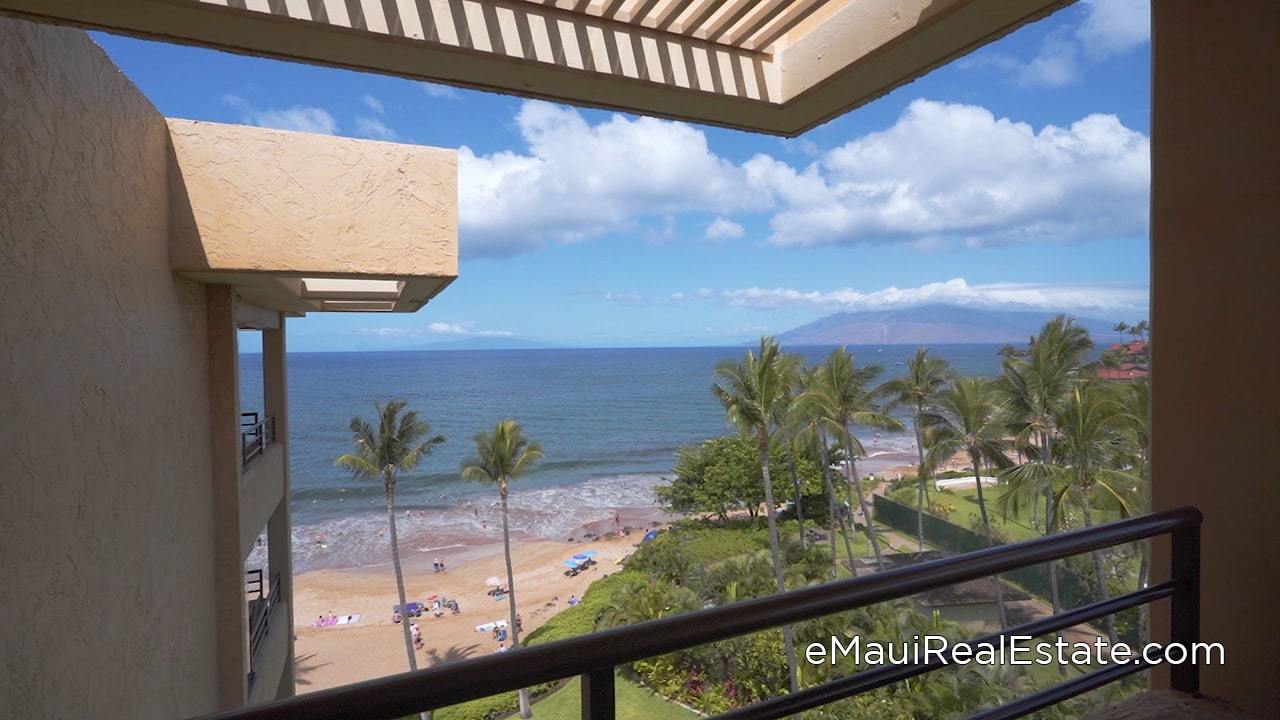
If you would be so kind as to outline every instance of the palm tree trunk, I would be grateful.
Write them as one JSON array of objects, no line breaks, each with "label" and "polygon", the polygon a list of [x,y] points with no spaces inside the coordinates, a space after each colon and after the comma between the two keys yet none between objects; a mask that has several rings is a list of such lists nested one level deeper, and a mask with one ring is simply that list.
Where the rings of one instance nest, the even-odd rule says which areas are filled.
[{"label": "palm tree trunk", "polygon": [[800,537],[800,541],[802,549],[807,549],[807,541],[805,537],[804,517],[802,507],[801,492],[801,488],[790,442],[788,440],[786,453],[790,477],[794,487],[796,512],[798,521]]},{"label": "palm tree trunk", "polygon": [[400,606],[401,622],[410,671],[417,670],[417,664],[410,625],[411,619],[407,605],[407,599],[403,574],[398,546],[398,538],[395,511],[395,499],[394,480],[388,476],[384,483],[389,524],[390,542],[394,572]]},{"label": "palm tree trunk", "polygon": [[[1096,577],[1099,587],[1099,601],[1106,601],[1109,597],[1109,591],[1106,581],[1106,576],[1100,551],[1091,552]],[[1085,527],[1092,527],[1091,513],[1087,491],[1082,488],[1082,511]],[[1109,613],[1106,617],[1106,623],[1109,641],[1113,646],[1116,642],[1115,615]]]},{"label": "palm tree trunk", "polygon": [[[1046,475],[1045,502],[1045,520],[1044,533],[1046,537],[1053,534],[1054,492],[1052,476]],[[1056,561],[1048,561],[1048,568],[1050,584],[1051,608],[1054,615],[1059,614],[1061,606]],[[1041,431],[1040,435],[1041,439],[1041,463],[1051,463],[1051,439],[1049,433]],[[1058,668],[1060,676],[1066,676],[1066,668],[1059,663]],[[1055,639],[1062,641],[1063,635],[1059,630],[1055,635]]]},{"label": "palm tree trunk", "polygon": [[[774,497],[768,463],[768,437],[760,437],[760,461],[765,492],[767,523],[769,532],[770,547],[775,577],[777,592],[785,592],[785,581],[778,533],[774,515],[775,509]],[[784,640],[784,647],[788,668],[790,688],[792,693],[799,691],[795,653],[793,629],[789,624],[782,628]]]},{"label": "palm tree trunk", "polygon": [[884,566],[881,551],[874,531],[871,512],[866,500],[857,471],[851,432],[846,425],[847,448],[846,481],[854,491],[861,511],[863,515],[866,532],[879,571],[884,571]]},{"label": "palm tree trunk", "polygon": [[913,420],[914,431],[918,454],[917,475],[918,479],[917,531],[919,552],[924,552],[924,509],[927,496],[927,486],[922,437],[919,426],[919,420],[921,413],[921,409],[917,407]]},{"label": "palm tree trunk", "polygon": [[[520,646],[520,626],[516,625],[516,575],[511,564],[511,531],[507,524],[507,490],[502,488],[502,553],[507,560],[507,609],[509,614],[507,623],[511,628],[511,646],[512,650]],[[529,706],[529,691],[524,688],[520,688],[520,717],[532,717],[532,712]]]},{"label": "palm tree trunk", "polygon": [[[978,501],[984,533],[987,537],[989,545],[994,547],[996,543],[991,528],[983,492],[981,470],[979,458],[976,453],[969,453],[974,468]],[[1002,630],[1008,627],[1007,611],[1004,604],[1002,583],[998,574],[993,577],[994,588],[1000,626]]]},{"label": "palm tree trunk", "polygon": [[838,557],[835,538],[837,531],[842,536],[847,554],[850,560],[850,569],[853,577],[857,577],[857,571],[852,561],[853,555],[849,535],[845,526],[843,513],[837,510],[837,504],[839,500],[835,492],[831,474],[830,463],[825,432],[819,432],[819,440],[820,460],[823,467],[823,477],[828,497],[830,524],[830,546],[833,564],[833,579],[838,579]]},{"label": "palm tree trunk", "polygon": [[[508,515],[508,498],[505,488],[501,493],[502,516],[504,551],[506,567],[509,610],[509,625],[511,632],[511,648],[516,649],[519,644],[519,628],[517,624],[517,609],[514,588],[513,566],[510,545]],[[527,689],[521,688],[518,693],[520,718],[531,718],[531,708]]]}]

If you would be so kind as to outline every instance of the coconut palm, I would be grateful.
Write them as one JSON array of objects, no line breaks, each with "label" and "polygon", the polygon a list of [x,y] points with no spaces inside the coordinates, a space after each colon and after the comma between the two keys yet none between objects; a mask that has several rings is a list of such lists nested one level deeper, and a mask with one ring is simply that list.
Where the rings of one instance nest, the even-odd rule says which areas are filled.
[{"label": "coconut palm", "polygon": [[832,564],[832,580],[838,578],[839,560],[836,544],[837,529],[842,537],[851,572],[856,578],[857,572],[851,543],[844,513],[838,511],[844,505],[835,491],[832,478],[828,439],[830,433],[840,434],[835,422],[830,395],[826,390],[822,365],[804,370],[797,378],[797,398],[788,417],[799,439],[816,443],[828,504],[829,541]]},{"label": "coconut palm", "polygon": [[[521,426],[515,420],[507,419],[497,423],[491,434],[479,433],[474,436],[476,456],[461,462],[462,478],[497,486],[501,503],[504,552],[506,565],[509,620],[512,647],[518,647],[520,630],[517,620],[517,610],[510,543],[508,509],[509,484],[523,475],[544,456],[540,445],[525,438]],[[527,688],[519,691],[520,717],[525,718],[532,716]]]},{"label": "coconut palm", "polygon": [[[758,354],[748,350],[740,362],[726,361],[717,366],[713,375],[712,392],[725,408],[727,421],[757,443],[765,494],[766,514],[777,592],[785,592],[785,580],[776,521],[774,495],[769,466],[770,440],[781,424],[789,396],[789,383],[797,368],[797,357],[784,354],[773,337],[761,337]],[[784,645],[792,693],[798,690],[793,629],[789,625],[783,627]]]},{"label": "coconut palm", "polygon": [[[1079,511],[1086,527],[1093,525],[1094,508],[1104,509],[1121,517],[1131,516],[1139,509],[1143,482],[1138,476],[1116,469],[1116,459],[1123,451],[1121,435],[1124,408],[1105,387],[1094,381],[1082,383],[1073,389],[1059,410],[1055,420],[1060,433],[1055,454],[1056,468],[1068,480],[1055,508],[1060,516],[1066,506]],[[1109,593],[1101,551],[1093,551],[1092,558],[1101,600],[1107,600]],[[1116,640],[1114,615],[1107,615],[1108,637],[1113,644]]]},{"label": "coconut palm", "polygon": [[[977,497],[983,530],[991,545],[996,545],[992,531],[982,481],[982,467],[1004,469],[1012,464],[1007,458],[1008,443],[1004,440],[1005,420],[1000,395],[990,380],[970,377],[957,379],[950,388],[937,398],[937,411],[926,413],[920,418],[930,447],[927,463],[933,468],[962,451],[967,456],[975,474]],[[994,582],[999,619],[1002,629],[1007,627],[1008,621],[1000,579],[996,576]]]},{"label": "coconut palm", "polygon": [[822,366],[823,385],[827,395],[832,419],[838,429],[845,446],[845,465],[846,482],[851,495],[855,495],[861,511],[867,536],[879,570],[884,569],[879,543],[874,531],[871,509],[868,504],[857,469],[856,459],[865,455],[865,450],[851,430],[854,425],[890,430],[902,430],[902,424],[881,411],[874,401],[870,385],[883,371],[878,364],[857,368],[853,355],[842,346],[830,353]]},{"label": "coconut palm", "polygon": [[398,544],[395,504],[396,489],[400,475],[415,468],[422,458],[430,454],[433,448],[446,440],[442,435],[431,435],[429,423],[420,419],[417,412],[404,410],[406,402],[394,399],[382,406],[374,405],[379,424],[376,429],[368,422],[357,416],[351,419],[349,426],[356,452],[337,457],[336,464],[350,471],[357,477],[372,479],[382,478],[388,517],[391,553],[402,618],[401,622],[410,670],[417,670],[417,665],[410,626],[410,618],[406,610],[407,600]]},{"label": "coconut palm", "polygon": [[[1056,413],[1073,386],[1086,375],[1086,358],[1093,345],[1088,333],[1068,317],[1061,315],[1046,322],[1039,333],[1031,339],[1027,351],[1020,356],[1005,359],[999,386],[1004,394],[1015,442],[1027,461],[1001,474],[1007,486],[999,501],[1006,514],[1029,502],[1034,509],[1038,498],[1044,498],[1044,533],[1048,535],[1054,532],[1054,502],[1062,486],[1061,478],[1052,468]],[[1060,608],[1056,562],[1049,562],[1051,604],[1056,615]]]},{"label": "coconut palm", "polygon": [[788,377],[784,378],[787,390],[783,402],[782,419],[779,434],[793,488],[799,535],[801,546],[807,548],[802,500],[802,489],[795,461],[797,441],[795,429],[799,422],[793,416],[804,413],[799,401],[800,390],[798,386],[803,372],[803,358],[794,355],[784,366]]},{"label": "coconut palm", "polygon": [[905,406],[911,408],[918,455],[917,471],[919,487],[918,492],[917,525],[919,549],[924,551],[924,536],[923,521],[924,509],[928,495],[928,469],[925,462],[925,450],[920,419],[954,374],[947,362],[940,358],[928,356],[928,348],[921,347],[907,363],[906,375],[884,382],[875,393],[889,397],[888,411],[897,406]]}]

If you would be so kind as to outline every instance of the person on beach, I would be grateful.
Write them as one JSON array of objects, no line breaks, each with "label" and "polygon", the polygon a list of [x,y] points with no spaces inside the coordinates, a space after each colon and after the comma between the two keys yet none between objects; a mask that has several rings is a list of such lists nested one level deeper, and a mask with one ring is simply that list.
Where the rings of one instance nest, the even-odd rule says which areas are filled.
[{"label": "person on beach", "polygon": [[575,595],[571,595],[568,601],[568,605],[572,607],[577,605],[579,601],[578,600]]}]

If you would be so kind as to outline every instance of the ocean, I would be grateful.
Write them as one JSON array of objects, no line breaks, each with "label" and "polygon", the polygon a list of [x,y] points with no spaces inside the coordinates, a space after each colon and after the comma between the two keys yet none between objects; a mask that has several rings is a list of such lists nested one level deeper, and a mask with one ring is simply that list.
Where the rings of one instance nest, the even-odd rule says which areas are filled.
[{"label": "ocean", "polygon": [[[381,482],[354,478],[333,461],[350,448],[349,421],[357,415],[373,420],[375,402],[402,398],[448,440],[412,472],[400,477],[397,492],[401,546],[406,553],[427,553],[500,539],[496,489],[461,480],[458,464],[473,451],[472,435],[490,429],[498,419],[515,418],[543,447],[546,459],[513,486],[510,497],[512,532],[517,539],[564,538],[577,527],[618,514],[637,527],[657,517],[652,489],[671,470],[678,448],[732,432],[709,388],[715,364],[742,355],[745,347],[710,348],[568,349],[311,353],[291,353],[288,359],[294,571],[386,563],[386,517]],[[962,374],[993,376],[999,372],[998,345],[948,345],[931,349]],[[871,456],[859,466],[866,472],[915,460],[910,431],[862,438]],[[882,364],[885,379],[902,373],[914,346],[850,347],[859,364]],[[241,411],[261,411],[261,355],[241,355]],[[817,363],[831,348],[786,348]]]}]

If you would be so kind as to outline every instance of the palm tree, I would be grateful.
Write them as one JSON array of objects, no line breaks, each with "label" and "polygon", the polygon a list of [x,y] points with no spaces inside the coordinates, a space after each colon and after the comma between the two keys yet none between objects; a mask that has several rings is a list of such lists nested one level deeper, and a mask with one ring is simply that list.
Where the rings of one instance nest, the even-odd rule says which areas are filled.
[{"label": "palm tree", "polygon": [[796,439],[794,429],[798,422],[793,416],[803,412],[798,401],[800,391],[799,387],[804,361],[800,356],[794,356],[784,365],[788,376],[784,378],[787,390],[783,402],[783,420],[780,424],[780,435],[786,458],[788,470],[793,487],[800,542],[802,546],[807,548],[802,500],[802,489],[795,461]]},{"label": "palm tree", "polygon": [[[929,464],[934,467],[962,451],[967,455],[974,470],[978,502],[983,530],[991,546],[996,544],[991,528],[982,482],[982,465],[1002,469],[1011,466],[1006,454],[1009,445],[1004,441],[1005,421],[999,395],[991,381],[981,378],[960,378],[937,399],[938,411],[922,415],[921,419],[930,447]],[[994,582],[999,619],[1002,629],[1007,627],[1008,621],[1000,579],[996,576]]]},{"label": "palm tree", "polygon": [[798,437],[815,442],[817,446],[828,506],[829,540],[832,563],[832,579],[838,579],[839,561],[836,545],[837,528],[843,540],[852,575],[858,576],[844,513],[837,510],[844,505],[835,491],[832,479],[828,440],[828,432],[839,432],[835,424],[830,394],[825,389],[823,367],[819,366],[803,371],[798,377],[797,388],[798,394],[789,417],[790,422],[795,424]]},{"label": "palm tree", "polygon": [[[765,494],[766,514],[777,592],[785,592],[785,580],[775,515],[774,493],[769,468],[770,440],[781,424],[789,393],[788,382],[796,370],[796,357],[783,354],[779,345],[772,337],[761,337],[758,354],[748,350],[740,362],[726,361],[717,366],[713,375],[712,392],[725,408],[726,420],[757,442]],[[789,625],[783,627],[784,647],[787,659],[791,692],[798,691],[793,629]]]},{"label": "palm tree", "polygon": [[[1121,517],[1129,517],[1137,508],[1143,481],[1136,476],[1114,468],[1115,460],[1122,450],[1122,440],[1119,434],[1125,421],[1122,407],[1101,384],[1095,382],[1085,382],[1074,388],[1057,414],[1056,421],[1060,431],[1056,456],[1059,460],[1058,470],[1068,480],[1057,507],[1060,515],[1064,504],[1068,504],[1080,511],[1085,527],[1093,525],[1092,510],[1096,507],[1108,509]],[[1101,600],[1107,600],[1109,595],[1101,551],[1093,551],[1092,557]],[[1108,637],[1113,644],[1116,640],[1114,615],[1107,615]]]},{"label": "palm tree", "polygon": [[395,504],[395,496],[399,475],[415,468],[422,458],[430,454],[433,448],[446,441],[442,435],[430,436],[430,426],[413,411],[404,411],[406,402],[394,399],[381,406],[375,405],[378,424],[376,431],[370,423],[358,417],[353,417],[349,426],[356,452],[337,457],[336,464],[349,470],[358,478],[382,478],[388,516],[391,551],[395,578],[401,611],[403,633],[410,670],[417,670],[417,665],[410,626],[410,617],[406,611],[407,600],[398,544]]},{"label": "palm tree", "polygon": [[[461,462],[462,478],[493,485],[498,488],[501,503],[503,539],[507,578],[507,594],[509,605],[509,625],[511,632],[511,648],[519,647],[519,633],[508,520],[508,495],[510,483],[525,474],[544,455],[540,445],[525,438],[521,426],[513,419],[499,421],[491,434],[479,433],[474,436],[476,456]],[[520,717],[525,718],[532,716],[527,688],[519,691]]]},{"label": "palm tree", "polygon": [[917,527],[920,552],[924,550],[924,538],[923,519],[925,503],[928,497],[927,481],[928,469],[925,462],[925,450],[920,421],[922,415],[954,374],[947,362],[940,358],[928,356],[928,348],[920,347],[907,364],[907,371],[904,376],[887,381],[878,388],[877,394],[888,396],[890,401],[886,411],[900,405],[909,406],[913,413],[913,423],[918,454],[918,509]]},{"label": "palm tree", "polygon": [[840,433],[845,445],[845,464],[846,484],[856,496],[863,518],[867,536],[879,570],[884,569],[879,543],[874,531],[871,510],[866,499],[856,465],[857,458],[866,454],[865,450],[852,432],[851,425],[868,426],[891,430],[902,430],[902,424],[881,412],[874,401],[869,387],[872,381],[882,373],[882,367],[875,365],[857,368],[852,354],[844,346],[830,352],[822,368],[825,388],[832,413],[832,419]]},{"label": "palm tree", "polygon": [[1123,342],[1123,337],[1125,334],[1129,334],[1132,329],[1126,321],[1119,321],[1113,327],[1113,331],[1121,336]]},{"label": "palm tree", "polygon": [[[1009,409],[1010,429],[1028,461],[1001,473],[1008,486],[1000,499],[1006,513],[1029,501],[1034,508],[1038,497],[1044,497],[1044,533],[1048,535],[1054,532],[1054,504],[1060,485],[1058,474],[1053,471],[1053,440],[1057,431],[1055,420],[1057,411],[1073,386],[1085,376],[1087,355],[1094,345],[1087,332],[1066,316],[1060,315],[1046,322],[1038,335],[1032,338],[1027,350],[1022,356],[1004,360],[1000,385]],[[1055,615],[1060,609],[1056,562],[1049,562],[1051,604]]]}]

